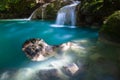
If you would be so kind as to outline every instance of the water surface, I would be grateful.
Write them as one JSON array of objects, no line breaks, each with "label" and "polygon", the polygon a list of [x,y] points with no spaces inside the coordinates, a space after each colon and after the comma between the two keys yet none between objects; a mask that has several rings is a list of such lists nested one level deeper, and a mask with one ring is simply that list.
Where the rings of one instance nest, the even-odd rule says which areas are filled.
[{"label": "water surface", "polygon": [[[86,77],[77,77],[76,80],[78,80],[81,78],[86,78],[82,80],[99,80],[105,78],[104,80],[114,80],[117,78],[109,75],[118,75],[113,73],[118,69],[119,64],[118,66],[119,59],[118,61],[119,55],[120,50],[119,52],[120,47],[104,44],[98,41],[98,30],[89,28],[71,28],[71,26],[55,27],[51,26],[54,24],[54,21],[38,21],[18,20],[1,20],[0,23],[0,73],[1,75],[0,80],[7,80],[12,75],[9,75],[11,71],[12,72],[15,73],[16,71],[16,75],[19,77],[21,77],[20,75],[24,75],[24,72],[26,69],[27,68],[27,69],[26,73],[32,71],[28,69],[29,68],[35,67],[38,68],[34,65],[39,65],[37,64],[43,65],[48,64],[48,61],[53,61],[57,59],[53,57],[48,60],[41,62],[33,62],[28,59],[22,51],[21,48],[22,48],[22,44],[27,40],[31,38],[41,38],[45,40],[49,45],[58,45],[66,42],[71,41],[79,45],[80,48],[78,50],[77,48],[72,51],[71,50],[67,52],[68,54],[72,55],[71,59],[73,59],[72,62],[78,63],[78,66],[81,63],[87,65],[87,71],[85,75]],[[111,71],[111,74],[107,74],[110,72],[108,71],[103,72],[110,66],[112,66],[113,67],[109,69],[111,70],[114,66],[115,70]],[[23,78],[22,80],[31,80],[33,79],[28,79],[28,77],[26,74],[27,78]],[[16,78],[14,77],[15,80],[19,80],[19,78]],[[103,64],[107,64],[100,67],[99,66]],[[105,62],[101,61],[104,60],[105,60]],[[13,78],[9,79],[12,80]],[[91,73],[90,74],[90,75],[87,74]],[[91,63],[90,65],[88,64]],[[103,67],[105,68],[100,68]],[[7,77],[5,76],[8,75]],[[22,68],[22,72],[21,70]],[[20,69],[20,73],[19,71]],[[19,76],[18,75],[19,72]],[[105,77],[104,75],[105,73]]]}]

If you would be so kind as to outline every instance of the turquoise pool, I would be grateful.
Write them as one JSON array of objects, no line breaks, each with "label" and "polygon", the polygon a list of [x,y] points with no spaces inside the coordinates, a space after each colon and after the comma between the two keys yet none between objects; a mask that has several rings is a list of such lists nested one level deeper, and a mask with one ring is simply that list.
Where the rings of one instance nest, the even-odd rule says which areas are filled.
[{"label": "turquoise pool", "polygon": [[[109,73],[109,71],[106,71],[106,73],[104,73],[104,69],[106,70],[107,69],[106,66],[108,67],[111,66],[115,68],[115,70],[118,69],[118,65],[116,57],[118,58],[120,47],[116,46],[107,45],[102,43],[98,41],[98,30],[89,28],[71,28],[71,26],[67,26],[57,27],[52,26],[54,23],[54,21],[37,21],[19,20],[1,20],[0,23],[0,80],[8,80],[6,79],[9,78],[9,80],[32,80],[32,79],[25,78],[20,79],[11,77],[10,78],[8,73],[7,72],[8,77],[6,78],[6,77],[2,76],[4,75],[6,71],[14,71],[25,68],[31,68],[31,66],[35,68],[35,66],[34,65],[47,63],[47,61],[45,62],[33,62],[29,60],[21,49],[22,48],[22,44],[27,40],[33,38],[41,38],[45,40],[49,45],[56,45],[71,41],[72,41],[79,44],[81,48],[78,50],[71,52],[67,51],[75,58],[73,61],[77,60],[80,61],[82,60],[86,64],[88,68],[87,73],[90,73],[90,76],[86,75],[88,77],[84,77],[87,79],[83,79],[81,80],[93,80],[93,79],[95,76],[95,78],[99,76],[99,74],[103,74],[98,78],[102,80],[104,78],[103,73],[105,74]],[[113,75],[112,78],[110,75],[114,73],[114,71],[112,72],[111,70],[111,74],[106,77],[106,75],[104,80],[114,80],[114,79]],[[100,60],[101,63],[95,61],[99,58],[105,60],[102,58],[105,58],[106,62],[104,63],[104,61]],[[103,67],[105,66],[105,68],[102,68],[98,66],[102,64],[107,64],[109,65],[103,65]],[[80,77],[76,78],[76,80],[82,79],[80,78]],[[24,74],[24,71],[21,73],[20,74]],[[94,80],[98,80],[99,79],[94,79]],[[51,57],[49,61],[52,59]],[[52,62],[54,60],[53,58]],[[75,51],[75,56],[74,54]],[[91,63],[90,65],[88,64]],[[18,76],[21,77],[20,75]],[[33,79],[36,80],[38,79]],[[117,69],[116,67],[117,65]]]},{"label": "turquoise pool", "polygon": [[7,20],[9,21],[0,21],[0,37],[1,35],[0,44],[0,55],[3,55],[1,56],[0,57],[0,64],[1,64],[0,68],[8,68],[12,67],[21,66],[23,62],[27,60],[21,49],[23,43],[27,40],[31,38],[40,38],[44,39],[47,43],[52,45],[59,44],[73,40],[89,38],[97,38],[97,31],[95,30],[89,29],[75,28],[63,27],[62,28],[52,27],[50,26],[54,23],[51,21],[37,21],[15,20],[11,21]]}]

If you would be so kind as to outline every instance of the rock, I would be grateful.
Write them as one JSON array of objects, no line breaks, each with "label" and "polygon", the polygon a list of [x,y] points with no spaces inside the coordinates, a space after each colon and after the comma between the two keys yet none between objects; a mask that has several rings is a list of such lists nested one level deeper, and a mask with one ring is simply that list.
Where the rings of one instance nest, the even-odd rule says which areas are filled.
[{"label": "rock", "polygon": [[120,30],[120,11],[116,11],[116,12],[109,16],[106,20],[101,29],[99,33],[100,39],[103,39],[104,41],[104,39],[109,41],[110,42],[115,43],[119,43],[118,46],[120,43],[120,32],[119,34]]},{"label": "rock", "polygon": [[22,47],[22,51],[25,52],[26,56],[32,60],[33,61],[41,61],[49,58],[50,57],[55,56],[57,59],[58,56],[62,58],[62,55],[66,52],[70,50],[74,50],[72,51],[77,50],[83,48],[81,47],[75,43],[73,42],[68,42],[57,45],[48,45],[43,39],[31,38],[33,39],[26,40]]},{"label": "rock", "polygon": [[93,25],[93,23],[99,23],[99,25],[102,18],[99,19],[100,16],[101,18],[101,14],[98,14],[99,10],[101,7],[99,7],[103,4],[101,2],[97,1],[81,1],[81,4],[78,5],[76,13],[78,17],[77,18],[77,25],[83,25],[84,26],[89,25]]},{"label": "rock", "polygon": [[41,80],[61,80],[60,75],[59,77],[59,73],[57,69],[48,69],[44,70],[39,70],[38,75],[40,79]]},{"label": "rock", "polygon": [[64,53],[64,51],[66,51],[71,48],[72,44],[71,42],[64,43],[60,45],[49,45],[41,39],[36,39],[32,38],[34,39],[30,39],[26,41],[23,45],[22,49],[25,53],[27,57],[34,61],[39,61],[47,59],[49,57],[57,55],[56,54],[60,55]]},{"label": "rock", "polygon": [[79,71],[79,67],[74,63],[70,63],[72,64],[69,64],[65,66],[63,66],[63,72],[69,76],[73,76],[74,75]]},{"label": "rock", "polygon": [[27,56],[28,57],[32,60],[34,61],[38,61],[46,59],[44,58],[46,57],[54,54],[53,51],[53,49],[41,39],[31,39],[27,41],[26,41],[23,46],[22,50],[24,51]]},{"label": "rock", "polygon": [[[115,11],[118,10],[120,10],[120,6],[118,9],[118,5],[120,5],[120,2],[119,1],[115,1],[111,0],[113,1],[99,0],[96,1],[92,0],[81,0],[81,4],[78,5],[76,10],[77,18],[77,25],[79,26],[83,25],[81,26],[87,26],[85,25],[92,26],[95,24],[93,23],[97,23],[97,25],[98,27],[102,25],[104,20]],[[107,2],[107,5],[103,4],[106,2]]]},{"label": "rock", "polygon": [[42,6],[41,6],[35,10],[32,16],[31,17],[32,20],[37,19],[44,19],[45,20],[56,19],[57,13],[60,8],[66,5],[71,3],[71,1],[58,0],[54,0],[56,1],[53,1],[49,3],[47,3]]}]

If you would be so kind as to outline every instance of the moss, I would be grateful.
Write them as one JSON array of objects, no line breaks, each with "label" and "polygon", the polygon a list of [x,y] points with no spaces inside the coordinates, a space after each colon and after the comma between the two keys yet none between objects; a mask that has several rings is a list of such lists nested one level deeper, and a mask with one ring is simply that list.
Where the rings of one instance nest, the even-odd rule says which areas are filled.
[{"label": "moss", "polygon": [[97,10],[99,10],[102,6],[103,0],[99,0],[97,1],[93,1],[89,2],[87,1],[83,3],[82,2],[83,6],[82,4],[80,9],[83,11],[84,10],[90,12],[88,13],[93,13]]},{"label": "moss", "polygon": [[46,18],[51,19],[55,19],[56,15],[56,12],[55,5],[56,4],[52,3],[46,7],[45,11],[47,15],[46,14]]},{"label": "moss", "polygon": [[[99,14],[100,11],[103,6],[103,0],[97,0],[99,1],[93,0],[89,2],[87,1],[85,1],[81,2],[80,6],[78,6],[78,10],[77,14],[79,17],[78,18],[80,19],[77,19],[77,23],[83,24],[86,25],[91,25],[95,23],[101,24],[102,20],[103,19],[99,17],[101,17],[101,14]],[[90,21],[87,21],[89,17]]]},{"label": "moss", "polygon": [[[97,26],[101,26],[103,23],[103,22],[106,18],[107,17],[113,13],[118,10],[120,10],[120,7],[118,7],[120,4],[120,2],[119,1],[115,1],[111,0],[108,4],[104,4],[107,2],[104,0],[82,0],[82,1],[78,9],[78,13],[76,14],[80,17],[77,17],[81,19],[77,19],[77,23],[81,23],[81,22],[85,24],[85,25],[89,25],[89,26],[93,25],[97,23],[99,25]],[[86,20],[91,19],[89,22]]]},{"label": "moss", "polygon": [[120,35],[120,10],[115,12],[106,19],[100,31],[100,33],[104,34],[108,36],[112,39],[117,39],[117,41],[119,41]]}]

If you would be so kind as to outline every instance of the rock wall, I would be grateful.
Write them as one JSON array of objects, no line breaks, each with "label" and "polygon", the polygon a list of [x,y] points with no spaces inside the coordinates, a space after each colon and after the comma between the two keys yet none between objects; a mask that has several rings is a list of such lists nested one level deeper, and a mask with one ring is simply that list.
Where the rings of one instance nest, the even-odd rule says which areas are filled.
[{"label": "rock wall", "polygon": [[43,5],[36,9],[32,17],[31,16],[32,21],[34,19],[44,19],[45,20],[56,19],[57,13],[60,8],[66,5],[71,3],[71,1],[70,1],[56,0],[54,1],[53,1],[49,3],[47,3]]}]

